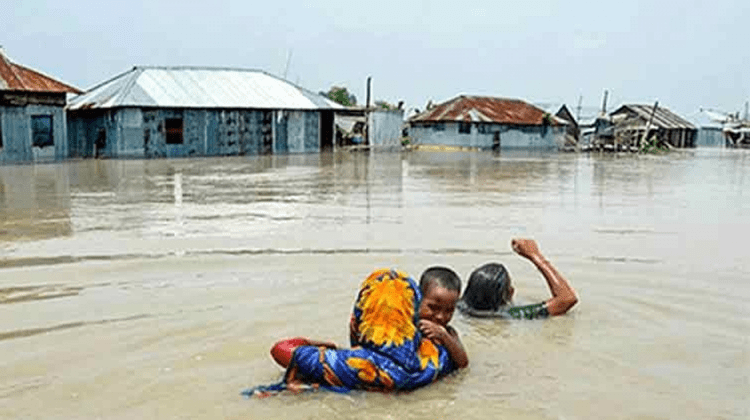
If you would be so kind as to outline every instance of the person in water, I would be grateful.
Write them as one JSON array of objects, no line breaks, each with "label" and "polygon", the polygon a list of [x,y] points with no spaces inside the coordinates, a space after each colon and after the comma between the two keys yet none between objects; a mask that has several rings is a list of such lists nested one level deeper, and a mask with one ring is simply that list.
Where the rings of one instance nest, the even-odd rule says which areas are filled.
[{"label": "person in water", "polygon": [[242,393],[245,395],[264,395],[286,389],[297,391],[309,388],[321,388],[342,392],[357,389],[386,392],[415,389],[424,386],[453,371],[468,366],[468,358],[456,331],[449,324],[459,297],[461,285],[460,279],[453,270],[445,267],[431,267],[422,274],[419,287],[406,273],[390,269],[375,270],[361,285],[350,322],[350,334],[351,348],[338,348],[334,343],[298,337],[277,342],[271,350],[271,356],[287,370],[281,383],[253,388]]},{"label": "person in water", "polygon": [[420,290],[423,296],[419,308],[419,329],[425,336],[434,342],[445,347],[449,354],[451,359],[457,368],[461,369],[468,366],[468,357],[464,349],[457,332],[449,323],[452,319],[460,295],[461,281],[458,275],[451,269],[447,267],[435,266],[424,271],[420,278]]},{"label": "person in water", "polygon": [[519,255],[529,260],[541,273],[545,279],[553,297],[543,302],[524,306],[512,306],[512,300],[514,291],[508,271],[502,264],[493,262],[482,265],[473,271],[470,275],[466,289],[457,306],[460,311],[470,316],[483,317],[503,317],[521,319],[532,319],[565,314],[577,303],[578,299],[575,291],[569,283],[542,254],[534,240],[518,238],[511,241],[512,249]]}]

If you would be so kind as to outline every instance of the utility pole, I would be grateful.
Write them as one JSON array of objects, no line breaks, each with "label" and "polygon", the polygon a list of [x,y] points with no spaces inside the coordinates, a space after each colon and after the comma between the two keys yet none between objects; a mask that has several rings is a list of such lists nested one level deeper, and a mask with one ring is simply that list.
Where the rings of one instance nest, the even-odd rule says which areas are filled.
[{"label": "utility pole", "polygon": [[601,115],[604,116],[606,115],[607,102],[608,96],[608,92],[606,89],[604,92],[603,100],[602,104]]},{"label": "utility pole", "polygon": [[577,108],[576,121],[579,125],[580,123],[580,117],[582,106],[582,95],[580,95],[579,98]]},{"label": "utility pole", "polygon": [[288,54],[287,60],[283,76],[283,79],[286,79],[291,60],[293,50],[290,49],[289,53]]},{"label": "utility pole", "polygon": [[366,94],[366,98],[365,119],[366,141],[368,146],[371,146],[370,119],[371,88],[371,76],[367,76]]}]

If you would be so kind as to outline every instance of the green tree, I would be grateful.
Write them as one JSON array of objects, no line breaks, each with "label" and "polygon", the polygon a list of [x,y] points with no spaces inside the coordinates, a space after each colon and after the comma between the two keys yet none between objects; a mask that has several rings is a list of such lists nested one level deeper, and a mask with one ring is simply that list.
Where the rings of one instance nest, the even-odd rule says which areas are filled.
[{"label": "green tree", "polygon": [[346,87],[338,86],[333,86],[326,92],[320,92],[320,94],[335,102],[336,102],[344,106],[356,106],[357,102],[356,98],[354,94],[350,93]]},{"label": "green tree", "polygon": [[382,100],[379,100],[374,102],[375,107],[387,110],[394,110],[398,107],[387,102]]}]

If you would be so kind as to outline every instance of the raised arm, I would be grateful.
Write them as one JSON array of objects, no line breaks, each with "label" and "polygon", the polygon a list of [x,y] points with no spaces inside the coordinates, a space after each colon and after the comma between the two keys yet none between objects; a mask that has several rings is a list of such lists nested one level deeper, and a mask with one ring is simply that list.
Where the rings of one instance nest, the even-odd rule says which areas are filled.
[{"label": "raised arm", "polygon": [[561,315],[565,313],[577,303],[578,299],[575,291],[569,283],[541,253],[535,241],[531,239],[521,238],[516,238],[511,241],[512,247],[515,252],[521,256],[526,258],[536,266],[545,279],[552,294],[552,298],[546,302],[546,306],[547,310],[550,315]]}]

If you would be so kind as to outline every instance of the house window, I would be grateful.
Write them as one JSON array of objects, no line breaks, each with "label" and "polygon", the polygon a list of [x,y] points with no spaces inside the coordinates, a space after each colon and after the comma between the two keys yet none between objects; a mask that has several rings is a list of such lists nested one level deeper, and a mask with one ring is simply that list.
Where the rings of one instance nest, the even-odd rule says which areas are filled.
[{"label": "house window", "polygon": [[478,123],[477,128],[478,133],[483,134],[489,134],[493,133],[492,128],[493,128],[491,124],[479,124]]},{"label": "house window", "polygon": [[183,118],[166,118],[165,121],[166,143],[169,144],[183,144]]},{"label": "house window", "polygon": [[2,129],[2,112],[0,112],[0,150],[3,146]]},{"label": "house window", "polygon": [[32,139],[32,146],[41,148],[53,145],[52,124],[52,115],[36,115],[31,117]]},{"label": "house window", "polygon": [[432,128],[436,131],[444,131],[445,129],[445,123],[443,122],[438,122],[434,124],[434,128]]},{"label": "house window", "polygon": [[471,123],[469,122],[459,122],[458,132],[461,133],[467,134],[471,133]]}]

